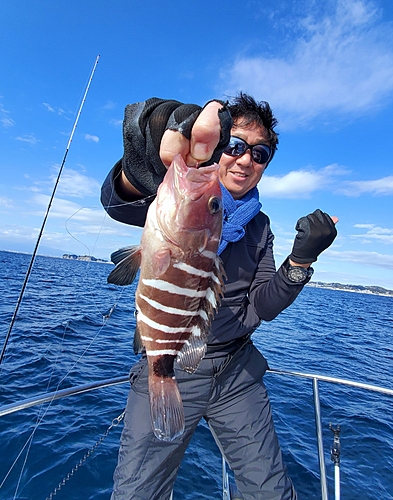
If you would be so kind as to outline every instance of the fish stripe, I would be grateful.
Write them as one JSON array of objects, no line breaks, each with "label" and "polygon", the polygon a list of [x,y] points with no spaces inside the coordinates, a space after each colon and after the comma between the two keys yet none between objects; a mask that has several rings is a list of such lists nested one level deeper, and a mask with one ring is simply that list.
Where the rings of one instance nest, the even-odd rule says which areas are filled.
[{"label": "fish stripe", "polygon": [[207,250],[203,250],[205,251],[201,252],[201,255],[212,260],[216,260],[217,256],[218,255],[214,252]]},{"label": "fish stripe", "polygon": [[165,291],[173,294],[182,295],[189,297],[198,298],[202,298],[206,296],[207,291],[205,290],[200,291],[192,289],[184,288],[162,280],[152,279],[142,279],[142,283],[147,286],[154,288],[161,291]]},{"label": "fish stripe", "polygon": [[181,343],[182,344],[189,344],[189,341],[186,339],[156,339],[146,336],[141,336],[141,340],[142,340],[146,342],[154,342],[160,344],[168,343],[173,344]]},{"label": "fish stripe", "polygon": [[175,308],[166,306],[154,300],[149,298],[145,295],[139,294],[139,297],[145,301],[151,306],[156,309],[163,312],[176,315],[191,316],[198,316],[198,315],[202,316],[206,313],[203,310],[199,311],[192,311]]},{"label": "fish stripe", "polygon": [[184,339],[171,339],[173,340],[169,339],[154,339],[156,340],[151,339],[155,342],[158,343],[187,343],[188,341]]},{"label": "fish stripe", "polygon": [[191,332],[191,328],[183,328],[169,327],[165,325],[158,323],[144,315],[141,311],[138,311],[138,313],[137,317],[138,321],[141,321],[152,328],[153,328],[162,332],[172,334],[176,334],[186,332]]},{"label": "fish stripe", "polygon": [[153,356],[170,355],[177,356],[178,352],[177,350],[173,350],[167,349],[169,350],[146,350],[146,354],[149,356]]},{"label": "fish stripe", "polygon": [[183,262],[180,262],[173,264],[173,267],[194,275],[204,278],[212,278],[214,274],[210,271],[205,271],[201,270]]}]

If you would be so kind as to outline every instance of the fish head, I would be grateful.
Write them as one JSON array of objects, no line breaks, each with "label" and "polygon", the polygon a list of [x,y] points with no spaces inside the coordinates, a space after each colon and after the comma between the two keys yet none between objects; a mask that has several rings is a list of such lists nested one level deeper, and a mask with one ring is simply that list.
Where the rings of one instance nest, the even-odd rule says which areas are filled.
[{"label": "fish head", "polygon": [[198,168],[194,167],[188,167],[180,155],[176,155],[165,176],[163,181],[158,190],[156,202],[156,214],[158,226],[167,240],[181,249],[185,252],[201,252],[207,248],[212,251],[216,251],[220,242],[222,227],[222,198],[219,177],[219,165],[215,164]]}]

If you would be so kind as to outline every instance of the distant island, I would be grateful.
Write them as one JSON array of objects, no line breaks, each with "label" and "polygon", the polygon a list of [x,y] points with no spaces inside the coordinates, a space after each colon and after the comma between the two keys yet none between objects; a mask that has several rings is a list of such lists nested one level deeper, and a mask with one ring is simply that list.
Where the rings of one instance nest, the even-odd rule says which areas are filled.
[{"label": "distant island", "polygon": [[336,290],[346,291],[351,292],[371,294],[376,295],[389,296],[393,297],[393,290],[389,290],[378,286],[367,286],[346,284],[336,283],[314,282],[309,282],[306,286],[317,288],[322,288]]},{"label": "distant island", "polygon": [[102,259],[96,258],[93,256],[85,255],[81,256],[73,254],[63,254],[62,258],[64,259],[75,260],[97,262],[107,263],[109,261]]}]

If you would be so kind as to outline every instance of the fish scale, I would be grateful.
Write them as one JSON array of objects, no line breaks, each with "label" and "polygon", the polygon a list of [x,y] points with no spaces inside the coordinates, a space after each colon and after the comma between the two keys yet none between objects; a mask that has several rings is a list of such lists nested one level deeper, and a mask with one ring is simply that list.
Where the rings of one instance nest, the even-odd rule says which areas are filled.
[{"label": "fish scale", "polygon": [[149,208],[140,246],[123,248],[110,256],[117,267],[108,276],[108,282],[123,285],[131,284],[140,266],[140,276],[136,293],[137,325],[133,343],[137,350],[144,349],[147,356],[149,371],[148,379],[152,427],[154,433],[161,440],[170,441],[184,433],[184,411],[174,372],[175,359],[182,368],[191,373],[195,371],[205,353],[208,331],[213,316],[223,292],[225,274],[217,252],[222,230],[222,206],[218,170],[218,165],[196,168],[186,166],[179,154],[174,159],[158,190],[156,199]]}]

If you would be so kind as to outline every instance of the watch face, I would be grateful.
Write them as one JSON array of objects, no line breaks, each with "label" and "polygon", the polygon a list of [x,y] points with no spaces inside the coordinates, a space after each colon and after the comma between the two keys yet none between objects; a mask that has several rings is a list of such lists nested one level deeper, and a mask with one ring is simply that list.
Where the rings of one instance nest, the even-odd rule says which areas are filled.
[{"label": "watch face", "polygon": [[304,281],[308,278],[309,274],[307,270],[307,269],[304,268],[299,266],[291,266],[288,270],[287,275],[289,280],[296,283],[300,283]]}]

